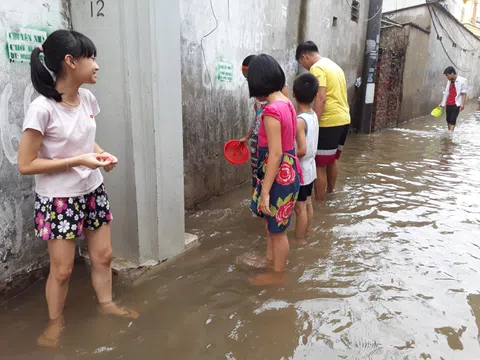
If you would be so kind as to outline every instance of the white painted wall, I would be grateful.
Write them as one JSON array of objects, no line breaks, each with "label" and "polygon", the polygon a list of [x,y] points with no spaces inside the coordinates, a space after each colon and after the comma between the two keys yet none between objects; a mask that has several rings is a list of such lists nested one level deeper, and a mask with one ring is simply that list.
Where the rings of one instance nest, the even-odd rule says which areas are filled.
[{"label": "white painted wall", "polygon": [[395,11],[401,9],[422,4],[425,4],[425,0],[384,0],[383,3],[383,12]]},{"label": "white painted wall", "polygon": [[[473,11],[473,0],[469,0],[469,1],[465,6],[462,0],[438,0],[457,20],[462,21],[462,9],[465,8],[464,16],[466,21],[470,21]],[[426,4],[425,0],[383,0],[383,12],[387,12],[399,10],[409,7]]]},{"label": "white painted wall", "polygon": [[150,259],[161,260],[178,253],[184,247],[184,205],[180,44],[180,12],[178,2],[172,1],[138,2],[134,0],[107,1],[72,0],[72,28],[89,36],[97,46],[100,67],[99,82],[92,89],[98,100],[102,110],[97,121],[97,139],[101,147],[119,156],[120,163],[115,172],[105,178],[114,214],[113,237],[114,255],[139,263]]},{"label": "white painted wall", "polygon": [[[32,30],[48,33],[59,28],[64,28],[68,26],[68,11],[63,1],[57,0],[40,1],[34,0],[1,0],[0,5],[0,162],[0,293],[5,282],[11,279],[13,275],[45,266],[47,259],[47,250],[45,242],[33,238],[34,229],[33,212],[33,177],[21,177],[16,167],[18,146],[21,133],[21,128],[27,107],[34,97],[30,77],[29,61],[21,62],[17,61],[11,62],[6,48],[10,45],[7,35],[10,31],[27,33]],[[16,45],[26,45],[26,54],[29,46],[37,46],[37,42],[21,41]]]}]

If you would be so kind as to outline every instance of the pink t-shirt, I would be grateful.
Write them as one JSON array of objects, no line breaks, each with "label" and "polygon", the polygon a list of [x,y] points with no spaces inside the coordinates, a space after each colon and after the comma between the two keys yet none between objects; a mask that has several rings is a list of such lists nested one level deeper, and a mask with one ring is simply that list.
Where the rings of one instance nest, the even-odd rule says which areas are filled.
[{"label": "pink t-shirt", "polygon": [[289,151],[295,148],[296,128],[296,113],[293,105],[289,100],[288,102],[279,100],[267,105],[263,111],[263,115],[259,130],[258,145],[260,147],[268,147],[268,143],[266,133],[263,117],[268,116],[272,117],[280,121],[281,125],[281,130],[282,148],[283,152]]},{"label": "pink t-shirt", "polygon": [[[69,109],[52,99],[40,96],[33,101],[30,105],[23,124],[23,130],[32,129],[39,131],[44,137],[37,157],[45,159],[63,159],[94,152],[96,126],[95,117],[100,111],[98,104],[94,96],[88,89],[79,89],[80,105],[75,109]],[[75,197],[88,194],[102,184],[103,177],[99,169],[93,170],[83,166],[71,168],[66,172],[35,175],[35,190],[39,195],[47,197]]]}]

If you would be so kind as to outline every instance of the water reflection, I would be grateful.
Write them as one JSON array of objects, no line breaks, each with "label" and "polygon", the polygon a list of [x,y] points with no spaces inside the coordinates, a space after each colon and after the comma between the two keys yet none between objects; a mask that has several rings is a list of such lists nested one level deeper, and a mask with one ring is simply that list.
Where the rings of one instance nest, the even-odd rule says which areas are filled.
[{"label": "water reflection", "polygon": [[37,284],[23,296],[3,306],[0,317],[3,326],[0,333],[0,347],[7,359],[134,359],[138,358],[267,360],[276,359],[480,359],[480,297],[479,293],[480,245],[478,241],[480,226],[480,125],[472,107],[469,116],[464,115],[453,136],[446,134],[444,122],[434,119],[418,119],[401,128],[375,135],[350,137],[341,163],[339,189],[324,206],[316,206],[315,227],[307,245],[293,248],[289,266],[287,285],[260,289],[250,286],[246,279],[257,270],[245,266],[237,260],[248,252],[264,252],[263,223],[250,215],[248,208],[248,187],[236,190],[203,206],[200,211],[187,214],[188,231],[198,234],[202,240],[199,247],[162,266],[162,270],[148,274],[147,279],[133,287],[120,283],[115,286],[116,298],[136,306],[144,316],[134,322],[98,317],[93,309],[95,301],[86,275],[77,269],[66,311],[67,327],[63,348],[53,353],[34,348],[34,340],[45,321],[42,283]]}]

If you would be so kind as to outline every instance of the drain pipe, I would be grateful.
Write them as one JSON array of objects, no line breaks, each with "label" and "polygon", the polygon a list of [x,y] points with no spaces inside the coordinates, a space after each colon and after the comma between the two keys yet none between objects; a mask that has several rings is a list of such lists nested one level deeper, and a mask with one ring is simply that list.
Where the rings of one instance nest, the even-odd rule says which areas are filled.
[{"label": "drain pipe", "polygon": [[370,0],[368,16],[367,35],[365,50],[363,71],[362,76],[362,102],[359,114],[360,113],[359,132],[367,134],[371,132],[371,127],[374,100],[375,90],[375,85],[379,46],[380,40],[381,22],[382,16],[383,0]]}]

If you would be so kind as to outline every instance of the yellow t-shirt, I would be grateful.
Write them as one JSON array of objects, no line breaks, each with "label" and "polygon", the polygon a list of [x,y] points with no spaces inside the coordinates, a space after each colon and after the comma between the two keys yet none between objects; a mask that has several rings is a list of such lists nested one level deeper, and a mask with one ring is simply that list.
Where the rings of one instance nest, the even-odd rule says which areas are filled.
[{"label": "yellow t-shirt", "polygon": [[319,122],[319,127],[332,127],[350,124],[350,111],[347,96],[347,89],[345,77],[343,70],[334,62],[327,58],[322,58],[310,68],[310,73],[317,77],[320,87],[326,87],[326,100],[324,112]]}]

